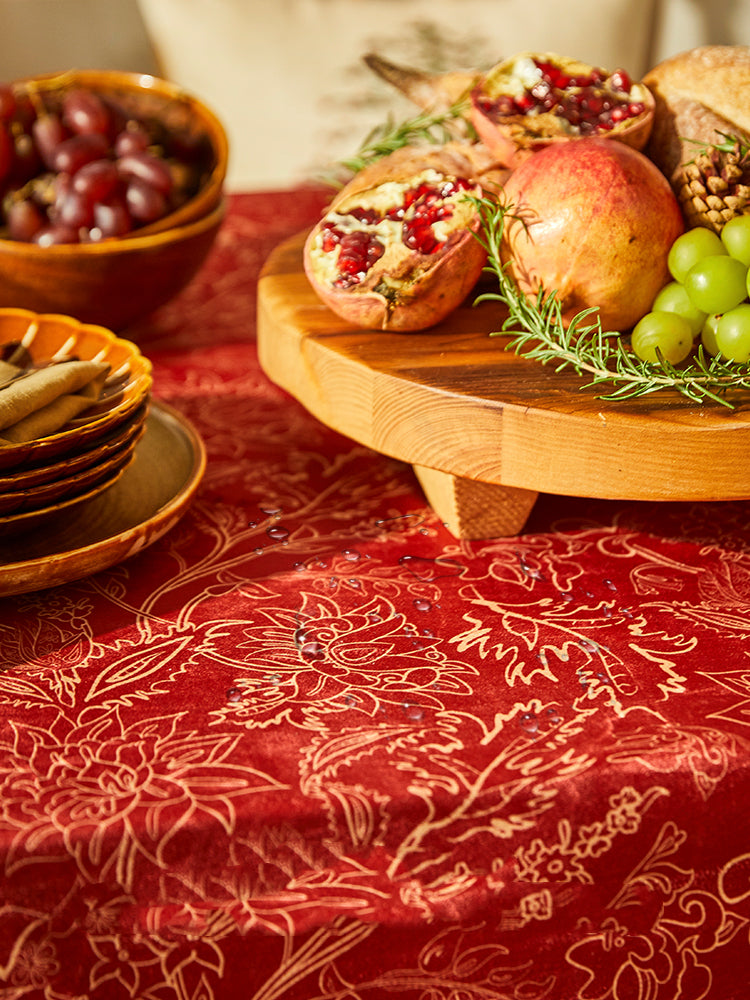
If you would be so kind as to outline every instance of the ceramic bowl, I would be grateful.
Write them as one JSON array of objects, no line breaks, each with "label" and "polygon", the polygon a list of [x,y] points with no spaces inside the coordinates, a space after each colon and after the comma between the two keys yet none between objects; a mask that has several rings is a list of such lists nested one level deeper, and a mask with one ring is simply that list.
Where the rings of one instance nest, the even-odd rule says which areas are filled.
[{"label": "ceramic bowl", "polygon": [[0,239],[0,308],[19,307],[42,313],[58,313],[120,332],[165,304],[187,285],[208,255],[226,213],[223,201],[207,215],[181,226],[151,234],[104,241],[94,244],[62,244],[46,247]]},{"label": "ceramic bowl", "polygon": [[208,107],[176,85],[153,76],[112,71],[84,70],[17,80],[13,86],[32,89],[36,86],[51,111],[67,89],[83,88],[112,99],[135,116],[158,119],[167,136],[180,136],[181,149],[190,144],[200,146],[199,168],[191,174],[190,196],[167,216],[122,236],[94,242],[46,246],[0,238],[0,307],[20,307],[39,312],[57,312],[118,331],[149,314],[180,291],[195,274],[210,249],[225,213],[224,186],[228,160],[228,143],[223,125]]}]

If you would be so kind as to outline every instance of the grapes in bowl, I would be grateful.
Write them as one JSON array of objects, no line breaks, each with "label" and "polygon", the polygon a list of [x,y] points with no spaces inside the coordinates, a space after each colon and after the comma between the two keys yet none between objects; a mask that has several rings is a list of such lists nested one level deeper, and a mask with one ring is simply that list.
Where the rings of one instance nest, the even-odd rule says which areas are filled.
[{"label": "grapes in bowl", "polygon": [[38,76],[0,85],[0,186],[4,237],[47,245],[62,242],[94,242],[108,237],[153,232],[195,220],[215,208],[221,196],[227,166],[228,146],[223,126],[210,109],[176,85],[152,76],[111,71],[85,70]]},{"label": "grapes in bowl", "polygon": [[223,125],[210,109],[176,85],[152,76],[111,71],[83,70],[24,79],[0,86],[0,307],[19,307],[74,316],[79,320],[121,330],[163,304],[190,280],[210,249],[225,212],[224,188],[229,147]]}]

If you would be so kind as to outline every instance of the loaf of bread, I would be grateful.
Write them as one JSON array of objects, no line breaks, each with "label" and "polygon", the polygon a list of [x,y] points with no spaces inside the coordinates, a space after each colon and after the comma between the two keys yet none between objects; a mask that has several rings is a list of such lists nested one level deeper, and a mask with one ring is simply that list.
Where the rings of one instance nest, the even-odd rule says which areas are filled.
[{"label": "loaf of bread", "polygon": [[694,159],[701,144],[718,144],[726,134],[745,140],[750,138],[750,46],[709,45],[690,50],[666,59],[647,73],[642,81],[652,92],[656,102],[654,122],[646,152],[667,177],[672,177],[676,168]]}]

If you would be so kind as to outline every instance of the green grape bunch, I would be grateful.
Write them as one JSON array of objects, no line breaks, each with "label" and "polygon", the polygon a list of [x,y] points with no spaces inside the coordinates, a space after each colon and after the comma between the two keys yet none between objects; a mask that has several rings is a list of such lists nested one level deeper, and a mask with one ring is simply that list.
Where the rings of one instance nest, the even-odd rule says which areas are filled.
[{"label": "green grape bunch", "polygon": [[655,362],[660,354],[675,365],[687,359],[698,344],[711,356],[736,364],[746,364],[750,359],[750,215],[738,215],[727,222],[719,233],[700,227],[688,230],[675,240],[669,252],[668,266],[672,281],[659,292],[650,310],[634,327],[631,338],[632,349],[640,359]]}]

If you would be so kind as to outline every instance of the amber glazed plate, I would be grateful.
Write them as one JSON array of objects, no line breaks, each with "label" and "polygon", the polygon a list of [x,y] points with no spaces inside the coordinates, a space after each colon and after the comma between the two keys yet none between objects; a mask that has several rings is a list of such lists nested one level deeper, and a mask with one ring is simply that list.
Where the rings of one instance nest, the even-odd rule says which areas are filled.
[{"label": "amber glazed plate", "polygon": [[32,530],[0,537],[0,597],[40,590],[80,579],[119,563],[155,542],[174,526],[187,509],[201,481],[206,465],[205,447],[193,425],[167,404],[153,402],[147,419],[145,432],[136,447],[134,459],[117,481],[106,491],[56,518],[48,519]]},{"label": "amber glazed plate", "polygon": [[271,254],[261,276],[258,295],[258,343],[260,362],[268,377],[295,396],[319,420],[360,443],[412,465],[433,508],[457,537],[478,539],[516,534],[522,529],[539,492],[606,499],[659,500],[733,500],[750,498],[750,396],[737,398],[733,411],[714,402],[698,405],[672,391],[617,402],[601,400],[574,371],[558,371],[504,349],[505,337],[489,335],[501,329],[504,317],[496,303],[472,306],[473,296],[441,324],[421,333],[392,333],[354,329],[321,304],[305,276],[302,264],[304,233],[287,240]]}]

